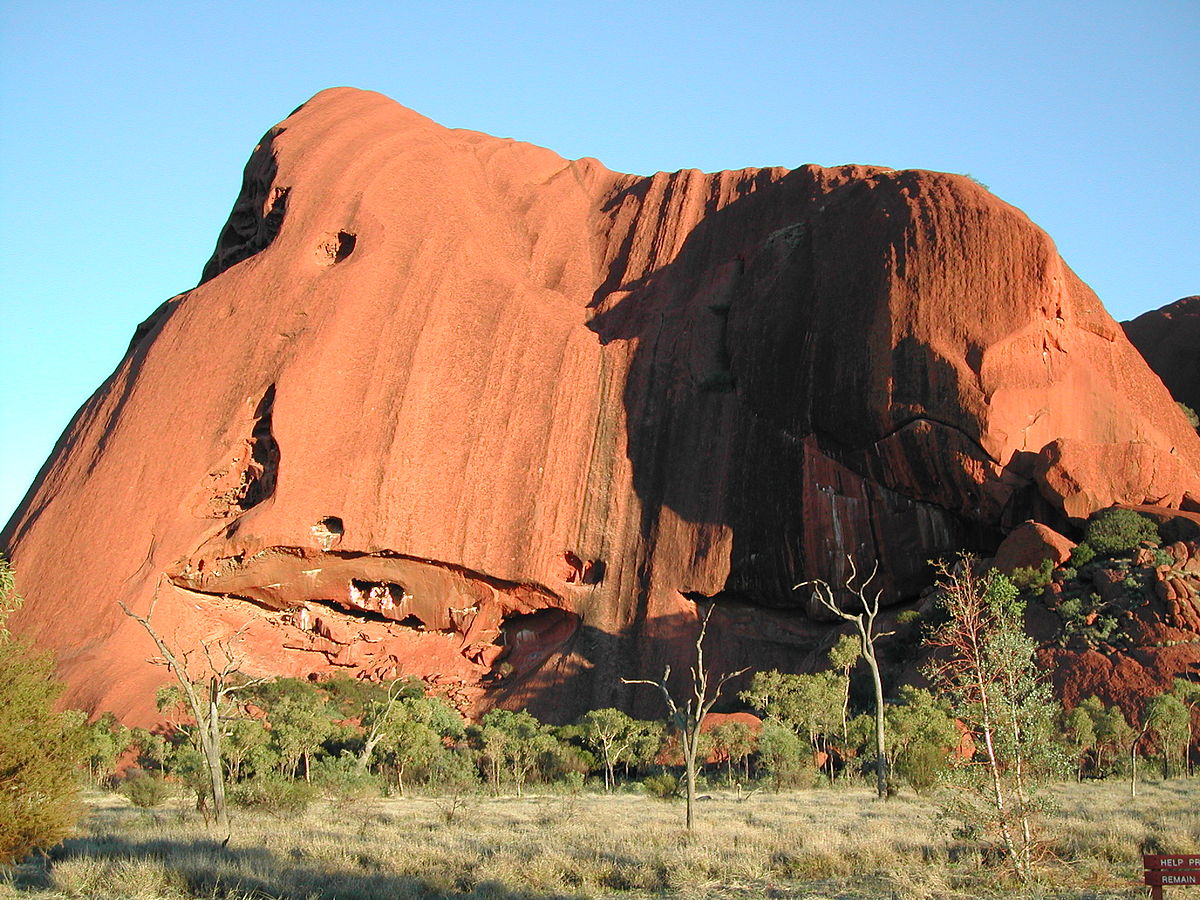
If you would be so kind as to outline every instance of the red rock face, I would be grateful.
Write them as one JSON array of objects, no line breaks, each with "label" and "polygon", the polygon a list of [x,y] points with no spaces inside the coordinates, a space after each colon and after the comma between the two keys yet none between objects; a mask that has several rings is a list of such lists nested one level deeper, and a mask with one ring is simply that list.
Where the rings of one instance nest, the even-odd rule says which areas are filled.
[{"label": "red rock face", "polygon": [[243,645],[249,671],[307,676],[342,668],[368,677],[423,676],[466,706],[523,705],[559,721],[599,704],[655,714],[658,701],[621,685],[619,677],[658,676],[665,661],[686,672],[702,598],[722,599],[705,648],[715,666],[806,669],[827,635],[794,585],[812,577],[842,583],[849,553],[865,568],[878,558],[889,598],[910,596],[928,582],[926,559],[965,546],[991,552],[1007,529],[1030,517],[1059,528],[1110,502],[1175,506],[1200,483],[1200,441],[1105,310],[1022,213],[962,176],[852,166],[630,176],[518,142],[443,128],[375,93],[337,89],[320,94],[267,134],[249,161],[242,192],[199,286],[166,302],[138,329],[124,361],[81,410],[3,535],[29,602],[14,624],[57,652],[71,703],[145,722],[164,672],[143,662],[153,648],[116,602],[153,613],[163,633],[188,646],[250,623]]},{"label": "red rock face", "polygon": [[1121,324],[1129,339],[1140,352],[1174,397],[1195,410],[1200,409],[1200,296],[1190,296]]}]

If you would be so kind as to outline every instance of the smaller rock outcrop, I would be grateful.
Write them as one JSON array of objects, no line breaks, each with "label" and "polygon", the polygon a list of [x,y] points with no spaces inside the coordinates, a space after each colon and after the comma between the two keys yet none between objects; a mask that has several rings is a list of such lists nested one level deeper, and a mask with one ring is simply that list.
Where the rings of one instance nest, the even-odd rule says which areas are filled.
[{"label": "smaller rock outcrop", "polygon": [[1176,400],[1185,404],[1194,410],[1200,410],[1200,295],[1183,298],[1156,310],[1150,311],[1122,325],[1128,338],[1167,387]]},{"label": "smaller rock outcrop", "polygon": [[1018,568],[1038,568],[1048,558],[1056,567],[1069,559],[1075,543],[1047,526],[1033,521],[1027,521],[1014,528],[998,548],[993,564],[1002,574],[1011,575]]}]

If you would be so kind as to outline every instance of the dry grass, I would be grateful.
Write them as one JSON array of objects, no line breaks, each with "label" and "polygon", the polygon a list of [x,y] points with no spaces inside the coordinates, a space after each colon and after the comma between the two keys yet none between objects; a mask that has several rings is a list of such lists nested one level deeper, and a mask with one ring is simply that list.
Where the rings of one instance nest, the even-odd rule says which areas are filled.
[{"label": "dry grass", "polygon": [[799,898],[1136,897],[1143,846],[1178,852],[1200,851],[1200,779],[1144,784],[1134,802],[1121,784],[1061,785],[1053,792],[1061,810],[1047,821],[1048,853],[1037,884],[1019,888],[986,855],[935,830],[933,802],[908,795],[880,804],[867,787],[829,788],[775,795],[758,793],[743,801],[718,792],[699,806],[699,828],[691,837],[682,828],[682,807],[634,794],[487,798],[382,800],[353,808],[320,807],[295,820],[241,813],[228,846],[223,848],[192,812],[177,807],[153,812],[127,807],[120,798],[95,796],[81,833],[41,863],[30,863],[0,879],[0,895],[24,898],[313,898],[471,898],[475,900],[550,900],[554,898]]}]

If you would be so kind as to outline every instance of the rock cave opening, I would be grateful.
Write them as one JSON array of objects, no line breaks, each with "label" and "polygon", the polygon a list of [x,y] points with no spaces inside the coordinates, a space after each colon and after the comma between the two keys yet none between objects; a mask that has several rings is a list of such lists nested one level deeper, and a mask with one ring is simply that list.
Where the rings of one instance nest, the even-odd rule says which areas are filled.
[{"label": "rock cave opening", "polygon": [[316,252],[316,258],[319,265],[330,266],[342,262],[354,251],[357,239],[354,233],[342,230],[325,237],[318,245]]},{"label": "rock cave opening", "polygon": [[[347,603],[351,609],[376,612],[392,620],[399,620],[398,614],[394,612],[410,600],[411,596],[403,586],[394,582],[370,581],[353,578],[349,581]],[[409,618],[417,618],[411,614]]]},{"label": "rock cave opening", "polygon": [[544,608],[532,612],[505,616],[502,622],[499,641],[506,649],[503,659],[518,673],[533,669],[552,653],[557,651],[576,634],[582,619],[577,614],[558,608]]},{"label": "rock cave opening", "polygon": [[311,527],[311,532],[323,550],[328,551],[340,541],[344,533],[344,523],[340,517],[332,516],[325,516]]}]

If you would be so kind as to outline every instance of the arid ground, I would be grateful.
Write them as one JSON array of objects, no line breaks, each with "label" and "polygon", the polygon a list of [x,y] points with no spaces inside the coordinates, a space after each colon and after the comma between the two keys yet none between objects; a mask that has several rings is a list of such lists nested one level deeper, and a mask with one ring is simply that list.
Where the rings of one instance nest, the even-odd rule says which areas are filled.
[{"label": "arid ground", "polygon": [[713,790],[701,804],[697,831],[689,838],[683,828],[681,805],[631,793],[389,798],[335,804],[323,800],[296,818],[241,812],[227,847],[181,799],[155,809],[136,809],[116,794],[90,793],[79,834],[42,861],[28,862],[0,881],[0,896],[27,898],[315,898],[491,898],[497,900],[568,898],[965,898],[969,897],[1106,898],[1142,896],[1140,854],[1143,849],[1200,850],[1200,779],[1147,781],[1131,800],[1127,781],[1060,784],[1048,792],[1056,808],[1043,819],[1045,849],[1035,884],[1019,885],[977,845],[960,841],[938,823],[936,800],[905,793],[882,804],[864,783],[774,794]]}]

